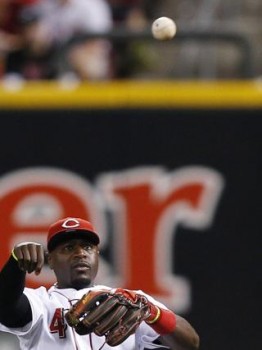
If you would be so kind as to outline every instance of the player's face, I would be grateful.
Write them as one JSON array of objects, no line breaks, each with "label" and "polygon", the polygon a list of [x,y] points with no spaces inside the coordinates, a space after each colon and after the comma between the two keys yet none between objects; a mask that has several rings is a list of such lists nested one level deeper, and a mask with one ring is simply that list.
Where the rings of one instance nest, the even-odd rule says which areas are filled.
[{"label": "player's face", "polygon": [[58,288],[70,288],[81,289],[92,285],[97,273],[98,267],[98,259],[99,251],[97,246],[85,239],[70,239],[60,244],[49,254],[48,261],[51,269],[53,269],[57,279]]}]

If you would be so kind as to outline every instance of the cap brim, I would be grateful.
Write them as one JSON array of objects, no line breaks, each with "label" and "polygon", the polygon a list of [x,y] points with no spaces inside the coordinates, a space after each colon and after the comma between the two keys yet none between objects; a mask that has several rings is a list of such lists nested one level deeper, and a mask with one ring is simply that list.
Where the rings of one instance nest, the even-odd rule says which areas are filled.
[{"label": "cap brim", "polygon": [[53,250],[60,244],[68,240],[73,239],[79,239],[77,238],[85,239],[89,241],[93,244],[98,245],[100,241],[98,237],[94,232],[85,230],[68,230],[60,232],[59,232],[52,237],[49,241],[47,247],[49,252]]}]

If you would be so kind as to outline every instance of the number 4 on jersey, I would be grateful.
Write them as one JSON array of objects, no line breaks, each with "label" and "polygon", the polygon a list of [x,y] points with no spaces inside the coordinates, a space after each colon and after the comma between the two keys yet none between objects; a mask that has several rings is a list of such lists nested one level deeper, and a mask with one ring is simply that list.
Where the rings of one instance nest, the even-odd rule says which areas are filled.
[{"label": "number 4 on jersey", "polygon": [[65,338],[66,336],[66,330],[67,326],[64,321],[63,309],[61,308],[57,308],[55,311],[54,315],[53,317],[49,328],[51,333],[57,333],[59,334],[59,338]]}]

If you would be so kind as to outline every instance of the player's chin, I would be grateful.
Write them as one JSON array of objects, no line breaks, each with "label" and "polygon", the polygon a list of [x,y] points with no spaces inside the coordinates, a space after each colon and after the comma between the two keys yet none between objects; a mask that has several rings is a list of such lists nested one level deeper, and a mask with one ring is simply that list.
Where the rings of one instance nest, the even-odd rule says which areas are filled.
[{"label": "player's chin", "polygon": [[91,278],[88,276],[77,276],[72,279],[72,287],[78,290],[81,289],[86,288],[90,286],[92,281],[91,282]]}]

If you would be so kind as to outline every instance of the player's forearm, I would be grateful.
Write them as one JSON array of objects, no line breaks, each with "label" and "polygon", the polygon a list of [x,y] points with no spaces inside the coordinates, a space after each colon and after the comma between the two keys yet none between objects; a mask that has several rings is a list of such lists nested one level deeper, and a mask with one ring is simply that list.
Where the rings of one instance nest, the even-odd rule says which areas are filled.
[{"label": "player's forearm", "polygon": [[146,319],[146,323],[152,327],[160,336],[161,342],[168,346],[172,349],[177,350],[197,350],[199,347],[199,338],[196,332],[190,324],[183,318],[172,311],[168,309],[162,308],[154,304],[149,302],[150,316]]},{"label": "player's forearm", "polygon": [[0,304],[12,303],[19,299],[23,292],[25,284],[25,273],[19,269],[17,261],[11,256],[3,268],[0,273]]},{"label": "player's forearm", "polygon": [[183,318],[177,315],[176,316],[176,326],[175,330],[172,333],[164,335],[161,336],[161,340],[163,344],[168,346],[172,349],[181,350],[195,350],[199,349],[199,344],[200,340],[198,335],[192,326]]},{"label": "player's forearm", "polygon": [[23,293],[24,288],[25,284],[25,272],[21,271],[18,266],[17,261],[11,256],[3,268],[0,273],[0,322],[7,326],[12,327],[18,327],[26,325],[32,319],[32,315],[30,306],[29,302],[27,298]]}]

